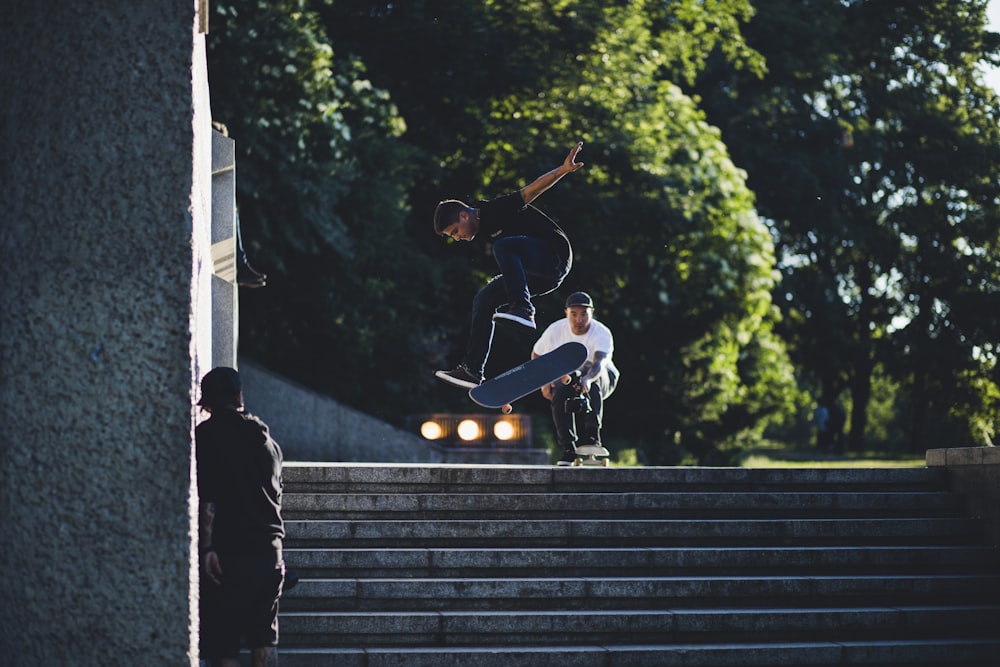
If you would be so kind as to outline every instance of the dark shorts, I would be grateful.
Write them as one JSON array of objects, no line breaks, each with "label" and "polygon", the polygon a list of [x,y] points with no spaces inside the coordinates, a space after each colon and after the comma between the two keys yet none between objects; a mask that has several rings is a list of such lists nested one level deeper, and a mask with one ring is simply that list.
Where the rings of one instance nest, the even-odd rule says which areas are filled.
[{"label": "dark shorts", "polygon": [[202,576],[200,608],[201,625],[200,630],[202,659],[234,658],[238,656],[242,642],[251,649],[278,645],[278,601],[281,595],[284,576],[284,566],[279,552],[270,552],[265,554],[220,556],[222,586],[215,585]]}]

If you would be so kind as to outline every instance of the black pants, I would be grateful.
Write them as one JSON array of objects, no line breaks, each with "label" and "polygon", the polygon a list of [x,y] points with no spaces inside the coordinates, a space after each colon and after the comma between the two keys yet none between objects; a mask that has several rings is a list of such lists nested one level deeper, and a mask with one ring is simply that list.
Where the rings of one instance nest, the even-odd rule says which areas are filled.
[{"label": "black pants", "polygon": [[554,388],[551,409],[558,442],[563,449],[572,449],[578,444],[586,444],[599,443],[603,416],[603,403],[613,392],[617,383],[617,373],[611,372],[606,375],[601,375],[592,382],[588,396],[591,410],[584,414],[567,412],[565,408],[566,400],[579,395],[574,386],[557,383]]},{"label": "black pants", "polygon": [[491,348],[494,331],[493,316],[501,306],[508,304],[533,309],[530,299],[553,291],[558,288],[570,269],[570,264],[560,257],[548,243],[535,238],[518,236],[502,238],[493,244],[493,254],[502,273],[492,278],[473,298],[469,344],[462,364],[473,374],[482,377]]},{"label": "black pants", "polygon": [[238,657],[242,640],[249,649],[278,645],[278,602],[282,592],[284,567],[280,550],[255,553],[219,553],[220,564],[223,570],[221,586],[203,579],[201,587],[200,613],[201,629],[201,657],[213,664],[221,659]]}]

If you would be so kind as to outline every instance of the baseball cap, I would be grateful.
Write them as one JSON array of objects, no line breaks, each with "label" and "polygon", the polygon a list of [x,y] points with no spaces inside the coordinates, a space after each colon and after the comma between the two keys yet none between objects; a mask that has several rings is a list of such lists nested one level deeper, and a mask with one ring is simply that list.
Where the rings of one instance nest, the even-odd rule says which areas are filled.
[{"label": "baseball cap", "polygon": [[594,308],[594,304],[589,294],[582,292],[574,292],[566,299],[566,307],[579,306],[590,308]]},{"label": "baseball cap", "polygon": [[201,382],[201,398],[197,405],[210,406],[223,406],[234,401],[242,391],[241,382],[239,374],[235,369],[227,367],[217,367],[206,373]]}]

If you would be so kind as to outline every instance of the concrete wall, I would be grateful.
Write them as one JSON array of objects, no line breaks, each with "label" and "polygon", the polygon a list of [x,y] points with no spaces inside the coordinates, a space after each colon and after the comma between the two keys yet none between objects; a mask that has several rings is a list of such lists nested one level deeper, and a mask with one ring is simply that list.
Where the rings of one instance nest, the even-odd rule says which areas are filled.
[{"label": "concrete wall", "polygon": [[440,460],[440,454],[432,450],[428,442],[415,434],[403,431],[290,381],[242,357],[239,368],[243,384],[246,409],[267,423],[275,439],[282,448],[286,460],[332,462],[336,461],[365,462],[427,462]]},{"label": "concrete wall", "polygon": [[961,447],[957,448],[927,450],[926,461],[928,468],[946,468],[951,488],[965,495],[967,508],[972,516],[978,517],[982,521],[987,540],[995,547],[1000,548],[1000,447]]},{"label": "concrete wall", "polygon": [[207,318],[192,311],[210,277],[202,268],[207,254],[211,137],[202,38],[196,31],[195,2],[7,0],[0,9],[0,291],[0,568],[0,663],[7,665],[194,665],[196,570],[191,550],[193,523],[191,486],[193,381],[200,373],[196,358],[211,349]]}]

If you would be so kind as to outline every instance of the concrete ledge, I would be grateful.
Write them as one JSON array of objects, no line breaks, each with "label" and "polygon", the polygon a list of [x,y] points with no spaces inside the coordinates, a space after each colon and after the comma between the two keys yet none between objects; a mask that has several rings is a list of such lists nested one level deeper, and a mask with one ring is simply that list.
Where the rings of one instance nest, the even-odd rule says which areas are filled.
[{"label": "concrete ledge", "polygon": [[926,462],[928,467],[945,466],[980,465],[1000,465],[1000,447],[960,447],[958,448],[934,449],[926,451]]},{"label": "concrete ledge", "polygon": [[941,468],[947,471],[950,488],[964,495],[967,509],[973,516],[982,520],[988,542],[995,547],[1000,547],[1000,447],[961,447],[959,448],[935,449],[926,451],[926,461],[928,468]]}]

